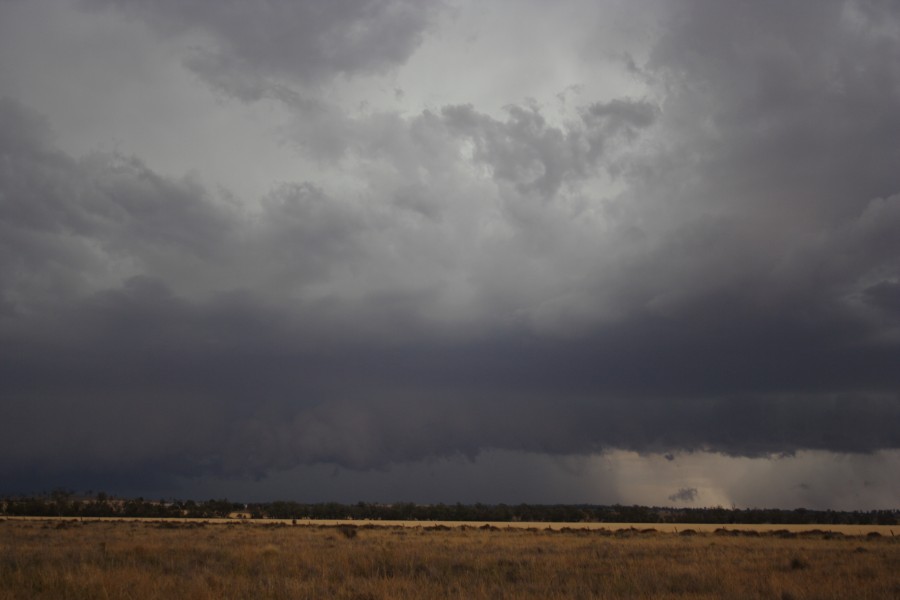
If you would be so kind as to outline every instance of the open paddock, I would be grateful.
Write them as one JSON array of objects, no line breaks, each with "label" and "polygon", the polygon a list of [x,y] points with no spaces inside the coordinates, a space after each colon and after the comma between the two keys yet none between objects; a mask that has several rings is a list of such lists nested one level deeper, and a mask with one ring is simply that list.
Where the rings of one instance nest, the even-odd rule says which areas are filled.
[{"label": "open paddock", "polygon": [[0,520],[0,598],[86,599],[90,598],[299,599],[527,598],[792,599],[894,599],[900,596],[900,539],[886,535],[841,536],[825,531],[739,533],[679,525],[679,534],[667,534],[654,527],[549,528],[528,524],[476,524],[451,528],[439,523],[418,523],[413,527],[382,522],[378,525],[353,522],[336,523],[237,521],[224,522],[140,520],[8,519]]}]

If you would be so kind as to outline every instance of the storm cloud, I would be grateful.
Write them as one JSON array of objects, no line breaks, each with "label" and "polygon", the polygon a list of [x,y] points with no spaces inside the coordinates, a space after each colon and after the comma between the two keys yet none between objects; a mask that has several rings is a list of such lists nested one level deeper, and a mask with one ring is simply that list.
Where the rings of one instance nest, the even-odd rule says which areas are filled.
[{"label": "storm cloud", "polygon": [[[0,120],[0,472],[9,489],[36,487],[54,479],[110,486],[204,476],[253,480],[323,463],[360,471],[499,452],[561,457],[633,451],[640,455],[710,453],[754,459],[816,451],[870,455],[900,447],[900,111],[900,15],[890,2],[648,2],[649,18],[609,6],[622,31],[644,27],[641,47],[606,48],[590,34],[600,21],[573,20],[568,62],[576,88],[484,106],[462,72],[456,93],[472,101],[415,104],[383,89],[417,82],[415,56],[447,41],[472,7],[396,1],[251,3],[91,1],[76,5],[41,1],[38,16],[66,10],[133,29],[172,47],[173,63],[242,119],[266,109],[282,119],[274,140],[299,176],[277,173],[258,197],[240,197],[196,167],[192,154],[172,147],[184,169],[167,173],[135,153],[59,143],[54,131],[67,128],[67,114],[43,114],[27,53],[3,84]],[[587,98],[596,65],[617,69],[629,85]],[[11,2],[0,11],[35,28],[46,26],[21,3]],[[674,502],[705,498],[693,484],[668,497]],[[477,43],[499,45],[509,32],[499,30]],[[485,55],[485,69],[501,69],[500,53]],[[265,164],[233,164],[235,172],[265,170]],[[127,85],[128,73],[116,73],[109,86]],[[116,103],[104,87],[97,101]]]},{"label": "storm cloud", "polygon": [[261,3],[219,3],[202,0],[183,2],[165,0],[146,2],[127,0],[81,0],[83,5],[96,9],[113,9],[148,22],[165,38],[182,35],[194,35],[200,40],[184,59],[184,64],[204,81],[226,93],[247,101],[257,100],[287,84],[315,85],[336,76],[386,71],[405,61],[419,44],[431,18],[441,9],[440,3],[403,0],[356,0],[325,5],[285,0]]}]

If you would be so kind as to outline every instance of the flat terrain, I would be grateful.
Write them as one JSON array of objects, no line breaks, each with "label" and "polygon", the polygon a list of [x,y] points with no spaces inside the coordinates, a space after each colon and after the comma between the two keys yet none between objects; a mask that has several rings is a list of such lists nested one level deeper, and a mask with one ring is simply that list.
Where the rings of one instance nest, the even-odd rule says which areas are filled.
[{"label": "flat terrain", "polygon": [[565,522],[520,522],[498,521],[369,520],[323,519],[257,519],[211,518],[197,519],[175,518],[99,517],[55,517],[7,516],[0,519],[27,521],[109,522],[160,523],[221,525],[226,524],[241,524],[262,526],[283,525],[310,526],[314,527],[351,525],[358,527],[418,528],[431,527],[466,528],[492,527],[497,529],[602,530],[616,531],[637,529],[642,530],[652,529],[661,533],[680,533],[686,530],[702,533],[712,533],[723,528],[729,531],[766,533],[787,531],[796,533],[813,532],[837,533],[849,536],[863,536],[874,532],[887,537],[900,536],[900,526],[894,525],[759,524],[657,523]]},{"label": "flat terrain", "polygon": [[807,532],[701,531],[699,527],[678,525],[678,535],[645,526],[597,529],[551,529],[527,524],[517,527],[455,527],[420,522],[418,527],[355,525],[225,523],[146,521],[101,521],[4,519],[0,521],[0,599],[163,598],[248,598],[297,599],[529,598],[792,599],[895,599],[900,597],[900,537],[875,533],[855,537],[826,532],[824,526]]}]

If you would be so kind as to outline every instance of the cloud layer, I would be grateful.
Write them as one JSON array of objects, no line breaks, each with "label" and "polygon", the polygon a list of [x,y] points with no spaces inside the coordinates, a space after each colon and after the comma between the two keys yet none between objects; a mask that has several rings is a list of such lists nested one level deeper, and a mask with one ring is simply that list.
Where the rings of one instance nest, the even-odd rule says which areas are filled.
[{"label": "cloud layer", "polygon": [[114,9],[149,23],[164,37],[191,34],[200,40],[185,59],[185,65],[207,83],[243,100],[257,100],[287,83],[317,84],[339,75],[351,76],[362,73],[383,72],[403,63],[418,45],[429,22],[442,7],[436,2],[417,2],[409,0],[356,0],[325,6],[312,2],[270,1],[259,3],[154,0],[150,2],[127,0],[83,0],[84,5],[98,9]]},{"label": "cloud layer", "polygon": [[[682,0],[654,8],[655,27],[618,10],[621,27],[645,26],[643,53],[614,55],[583,43],[574,53],[586,78],[595,64],[617,64],[637,87],[602,97],[560,94],[555,101],[509,98],[502,111],[469,103],[350,110],[354,81],[381,87],[467,6],[368,0],[345,4],[85,1],[86,14],[145,24],[160,43],[175,43],[180,64],[242,111],[273,102],[286,118],[281,134],[304,177],[273,182],[261,198],[239,198],[198,176],[162,173],[140,158],[113,151],[64,152],[53,138],[54,122],[12,95],[0,101],[0,391],[6,415],[0,424],[0,472],[11,482],[76,473],[101,481],[202,475],[253,477],[320,462],[361,469],[495,450],[571,456],[614,449],[647,452],[708,451],[747,457],[812,450],[863,453],[900,447],[900,170],[900,14],[886,2],[718,3]],[[671,497],[691,502],[698,491],[690,485]]]}]

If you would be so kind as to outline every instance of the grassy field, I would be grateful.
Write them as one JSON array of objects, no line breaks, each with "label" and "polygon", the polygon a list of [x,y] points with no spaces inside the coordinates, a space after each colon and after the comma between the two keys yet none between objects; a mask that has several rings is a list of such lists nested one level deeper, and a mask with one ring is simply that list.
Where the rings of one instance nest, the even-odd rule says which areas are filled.
[{"label": "grassy field", "polygon": [[25,520],[0,520],[0,599],[165,598],[379,599],[384,598],[507,598],[802,599],[895,599],[900,597],[900,538],[875,534],[852,537],[824,532],[704,532],[683,526],[678,534],[640,529],[592,530],[529,528],[447,528],[442,525],[417,527],[217,524],[192,522]]}]

